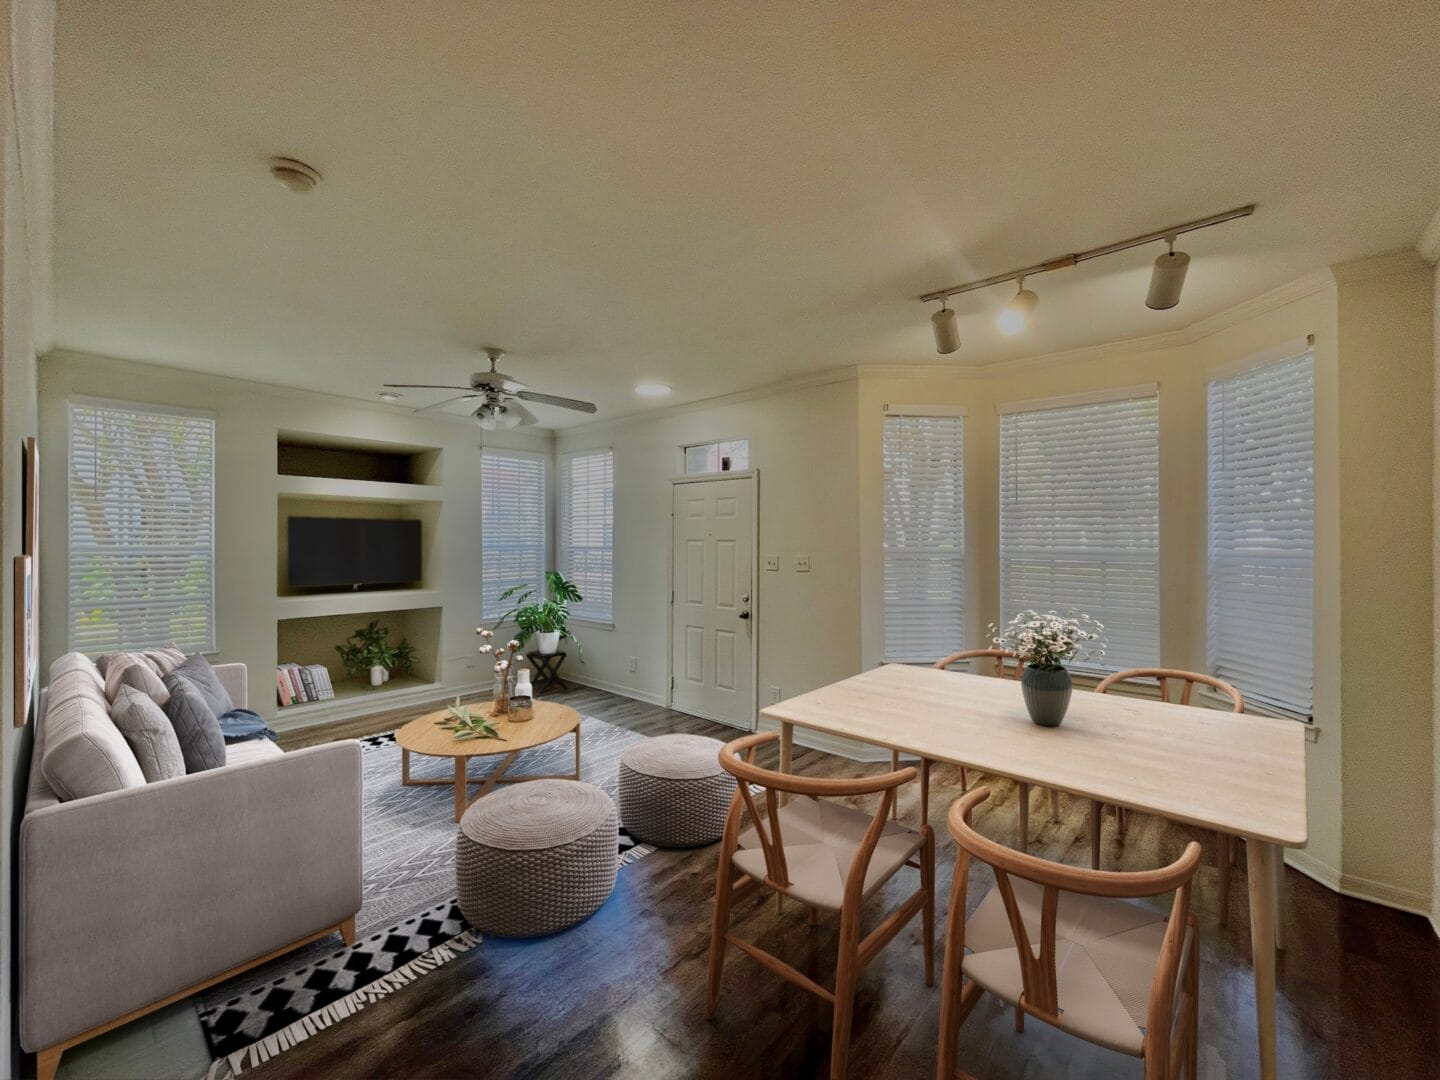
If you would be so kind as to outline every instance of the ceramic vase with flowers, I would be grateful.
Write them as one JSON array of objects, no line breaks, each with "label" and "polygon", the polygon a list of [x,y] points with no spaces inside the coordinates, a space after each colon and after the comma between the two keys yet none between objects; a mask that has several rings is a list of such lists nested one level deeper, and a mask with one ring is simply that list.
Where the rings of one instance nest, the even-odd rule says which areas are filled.
[{"label": "ceramic vase with flowers", "polygon": [[493,644],[494,632],[486,628],[478,627],[475,632],[483,640],[478,650],[481,655],[493,657],[494,685],[491,715],[508,715],[510,711],[510,700],[514,685],[514,680],[520,665],[526,662],[520,651],[520,641],[511,639],[501,646]]},{"label": "ceramic vase with flowers", "polygon": [[1085,614],[1048,612],[1020,611],[997,635],[995,625],[991,626],[994,644],[1019,656],[1025,665],[1021,678],[1022,692],[1031,720],[1039,726],[1056,727],[1062,722],[1069,703],[1072,687],[1070,671],[1066,665],[1078,659],[1097,659],[1105,653],[1100,642],[1104,625]]}]

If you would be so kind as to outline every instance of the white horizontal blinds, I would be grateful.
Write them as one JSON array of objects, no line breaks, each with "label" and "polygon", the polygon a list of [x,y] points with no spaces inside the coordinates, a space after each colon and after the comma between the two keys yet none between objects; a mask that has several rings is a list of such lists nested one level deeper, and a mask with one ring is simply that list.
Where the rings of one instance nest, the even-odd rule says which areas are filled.
[{"label": "white horizontal blinds", "polygon": [[546,559],[546,522],[545,459],[538,454],[486,448],[481,453],[481,486],[482,616],[490,620],[504,614],[514,603],[500,600],[500,594],[517,583],[535,586],[538,596],[543,594]]},{"label": "white horizontal blinds", "polygon": [[1235,685],[1249,697],[1308,716],[1313,708],[1313,559],[1314,493],[1313,356],[1308,352],[1298,357],[1210,383],[1208,390],[1208,646],[1210,672]]},{"label": "white horizontal blinds", "polygon": [[901,662],[931,662],[964,647],[964,495],[963,416],[886,415],[883,430],[884,503],[884,604],[885,660]]},{"label": "white horizontal blinds", "polygon": [[1000,519],[1002,623],[1025,609],[1084,613],[1103,623],[1104,657],[1084,666],[1114,670],[1134,666],[1152,666],[1159,661],[1159,600],[1158,397],[1152,391],[1142,396],[1002,414],[1000,424]]},{"label": "white horizontal blinds", "polygon": [[613,537],[614,473],[612,452],[607,449],[569,455],[561,459],[558,558],[559,568],[575,585],[584,600],[570,606],[575,616],[607,623],[613,621]]},{"label": "white horizontal blinds", "polygon": [[69,407],[68,626],[69,649],[92,655],[174,643],[186,651],[214,651],[214,420],[209,417],[130,405],[72,402]]}]

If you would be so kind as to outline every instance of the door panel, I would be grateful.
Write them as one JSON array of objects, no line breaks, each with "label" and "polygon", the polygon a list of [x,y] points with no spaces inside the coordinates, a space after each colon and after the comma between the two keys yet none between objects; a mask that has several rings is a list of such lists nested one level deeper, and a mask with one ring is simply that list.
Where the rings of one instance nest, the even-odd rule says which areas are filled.
[{"label": "door panel", "polygon": [[675,596],[672,608],[672,705],[677,710],[750,730],[754,722],[754,623],[751,591],[753,581],[754,477],[744,477],[675,484],[673,507],[674,520],[673,553]]}]

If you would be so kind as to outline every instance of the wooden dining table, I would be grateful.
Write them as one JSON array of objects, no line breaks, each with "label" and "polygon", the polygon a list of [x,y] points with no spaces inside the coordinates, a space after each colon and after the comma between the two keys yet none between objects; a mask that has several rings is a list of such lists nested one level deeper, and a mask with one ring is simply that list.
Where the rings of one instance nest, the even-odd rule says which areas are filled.
[{"label": "wooden dining table", "polygon": [[1307,839],[1304,733],[1298,722],[1162,702],[1139,696],[1074,692],[1061,727],[1044,728],[1029,721],[1018,681],[904,665],[886,665],[764,708],[760,716],[781,726],[780,771],[791,771],[795,727],[847,738],[932,761],[959,765],[1242,838],[1246,849],[1260,1077],[1271,1080],[1277,1076],[1275,958],[1283,847],[1302,847]]}]

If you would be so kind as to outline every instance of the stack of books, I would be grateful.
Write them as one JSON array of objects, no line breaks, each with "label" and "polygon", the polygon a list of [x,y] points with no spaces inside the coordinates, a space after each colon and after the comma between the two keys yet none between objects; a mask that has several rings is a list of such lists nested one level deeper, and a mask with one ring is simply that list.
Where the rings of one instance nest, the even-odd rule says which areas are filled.
[{"label": "stack of books", "polygon": [[277,665],[277,693],[279,705],[286,706],[293,704],[334,699],[335,695],[329,672],[324,665],[301,665],[289,663]]}]

